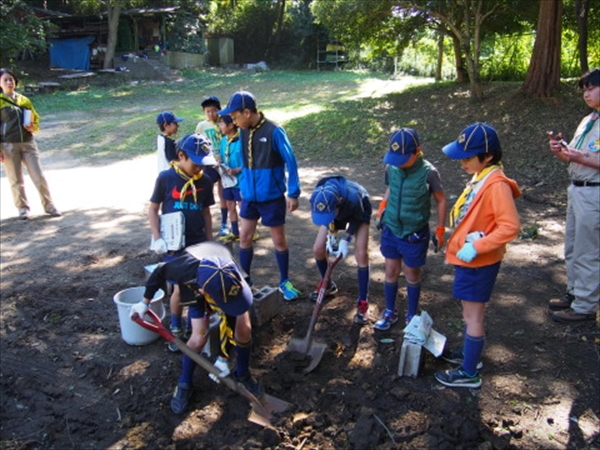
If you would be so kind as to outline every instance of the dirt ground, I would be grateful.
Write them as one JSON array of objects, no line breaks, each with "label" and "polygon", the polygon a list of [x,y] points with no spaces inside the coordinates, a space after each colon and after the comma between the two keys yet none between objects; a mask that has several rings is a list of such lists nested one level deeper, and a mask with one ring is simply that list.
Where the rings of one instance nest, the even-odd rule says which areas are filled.
[{"label": "dirt ground", "polygon": [[[180,372],[181,356],[169,353],[163,339],[141,347],[127,345],[122,339],[113,295],[126,288],[144,285],[144,267],[159,260],[150,251],[146,209],[155,170],[154,156],[90,167],[42,146],[45,171],[62,218],[44,216],[32,184],[27,185],[33,212],[29,221],[17,220],[5,174],[1,178],[0,448],[4,450],[45,449],[316,449],[600,449],[599,330],[594,322],[570,326],[553,323],[548,316],[547,301],[564,293],[565,275],[562,254],[566,177],[543,183],[518,163],[507,164],[507,172],[526,188],[526,195],[517,202],[525,232],[539,231],[537,239],[519,239],[510,245],[487,314],[487,333],[481,389],[447,389],[435,381],[432,373],[449,365],[427,353],[419,378],[397,377],[403,327],[396,325],[387,332],[376,332],[372,326],[383,307],[383,260],[379,251],[379,232],[371,226],[371,324],[361,327],[352,323],[357,290],[353,256],[336,267],[334,277],[341,292],[323,308],[314,336],[328,347],[316,371],[303,376],[297,360],[285,351],[291,338],[305,336],[313,306],[307,299],[281,304],[280,314],[254,332],[254,348],[251,368],[269,394],[292,403],[292,408],[276,419],[270,429],[246,421],[250,406],[244,398],[210,381],[201,368],[195,372],[195,391],[188,414],[173,416],[168,403]],[[291,273],[294,283],[308,295],[317,281],[311,250],[316,229],[310,221],[308,197],[317,179],[333,170],[325,166],[310,166],[300,161],[303,192],[299,211],[290,215],[287,228],[291,255]],[[444,264],[442,254],[430,252],[424,272],[421,308],[432,316],[435,329],[446,336],[453,347],[462,343],[461,306],[451,298],[452,268]],[[376,206],[384,190],[381,164],[364,160],[341,166],[337,171],[366,186]],[[265,227],[260,229],[262,237],[257,243],[252,275],[257,287],[277,284],[275,261]],[[451,204],[467,181],[457,165],[435,156]],[[39,137],[41,143],[62,131],[60,123],[49,120]],[[406,306],[402,288],[397,307]]]}]

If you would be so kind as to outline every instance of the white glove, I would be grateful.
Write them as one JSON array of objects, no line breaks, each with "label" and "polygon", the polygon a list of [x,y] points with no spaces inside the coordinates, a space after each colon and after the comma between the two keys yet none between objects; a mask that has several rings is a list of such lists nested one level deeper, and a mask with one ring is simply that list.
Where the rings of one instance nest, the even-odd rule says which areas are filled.
[{"label": "white glove", "polygon": [[143,317],[148,310],[150,305],[146,304],[143,300],[133,305],[130,309],[130,317],[133,321],[133,318],[134,314],[138,314],[140,318],[144,318]]},{"label": "white glove", "polygon": [[220,369],[220,373],[217,377],[214,373],[209,373],[209,378],[218,384],[220,383],[220,378],[222,378],[227,377],[230,373],[229,364],[228,366],[228,361],[223,360],[221,357],[218,357],[214,365],[219,371]]},{"label": "white glove", "polygon": [[338,249],[337,235],[333,234],[328,234],[326,243],[326,247],[327,253],[332,254],[336,253]]},{"label": "white glove", "polygon": [[157,254],[160,255],[164,254],[168,252],[167,244],[165,240],[161,237],[160,238],[152,240],[150,248],[153,251]]},{"label": "white glove", "polygon": [[348,256],[349,250],[349,241],[345,239],[342,239],[339,243],[338,250],[336,254],[335,253],[336,258],[341,256],[343,260],[344,259]]}]

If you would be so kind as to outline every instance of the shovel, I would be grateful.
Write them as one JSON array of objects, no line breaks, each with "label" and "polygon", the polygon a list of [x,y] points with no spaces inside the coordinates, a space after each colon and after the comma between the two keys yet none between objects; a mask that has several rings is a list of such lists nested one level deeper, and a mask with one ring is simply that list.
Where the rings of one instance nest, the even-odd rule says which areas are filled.
[{"label": "shovel", "polygon": [[315,304],[306,336],[302,339],[293,337],[288,346],[287,352],[295,352],[310,356],[311,360],[309,365],[302,372],[306,374],[314,370],[320,362],[327,347],[324,343],[313,341],[312,336],[318,318],[322,309],[327,287],[330,279],[332,270],[342,258],[340,254],[332,263],[328,263],[327,269],[323,278],[319,283],[318,288],[318,296]]},{"label": "shovel", "polygon": [[245,388],[243,384],[234,380],[230,377],[220,377],[220,371],[207,359],[193,350],[181,340],[173,335],[162,323],[160,319],[152,310],[148,310],[146,314],[152,319],[153,323],[147,321],[136,314],[131,318],[141,326],[160,335],[169,342],[171,342],[179,349],[205,370],[218,377],[230,389],[245,397],[250,403],[252,409],[248,417],[248,420],[259,425],[267,427],[271,425],[271,420],[274,418],[272,413],[280,413],[289,409],[292,405],[285,401],[269,395],[265,393],[258,398]]}]

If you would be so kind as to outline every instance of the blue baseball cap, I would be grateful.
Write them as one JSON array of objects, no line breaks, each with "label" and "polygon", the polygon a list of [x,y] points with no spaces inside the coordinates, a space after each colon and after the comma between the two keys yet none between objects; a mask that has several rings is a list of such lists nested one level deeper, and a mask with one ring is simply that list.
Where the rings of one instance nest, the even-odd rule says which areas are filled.
[{"label": "blue baseball cap", "polygon": [[323,185],[317,187],[313,192],[310,199],[312,220],[315,225],[327,226],[334,221],[336,214],[336,208],[339,206],[340,200],[338,195],[331,186]]},{"label": "blue baseball cap", "polygon": [[168,123],[178,123],[183,121],[185,119],[175,116],[175,114],[169,111],[165,111],[160,113],[157,117],[157,124],[160,125],[164,125]]},{"label": "blue baseball cap", "polygon": [[207,299],[210,305],[212,299],[218,308],[219,308],[227,315],[234,316],[238,316],[249,310],[253,301],[253,295],[250,287],[245,280],[235,262],[230,259],[218,257],[207,257],[200,260],[197,271],[196,282],[200,288],[211,298]]},{"label": "blue baseball cap", "polygon": [[225,114],[226,115],[220,115],[219,117],[219,121],[222,121],[227,124],[231,124],[233,123],[233,119],[229,115]]},{"label": "blue baseball cap", "polygon": [[418,135],[416,131],[410,128],[401,128],[392,134],[389,141],[389,148],[383,159],[384,163],[395,166],[401,166],[407,163],[410,158],[416,151],[420,144]]},{"label": "blue baseball cap", "polygon": [[177,147],[181,150],[185,152],[192,161],[194,163],[198,165],[209,166],[217,165],[217,162],[212,154],[212,146],[210,141],[202,133],[188,133],[177,142]]},{"label": "blue baseball cap", "polygon": [[221,104],[219,98],[215,96],[209,96],[204,99],[201,104],[201,107],[204,108],[208,106],[215,106],[219,109],[221,109]]},{"label": "blue baseball cap", "polygon": [[247,109],[256,109],[256,100],[253,94],[249,92],[245,91],[238,91],[231,96],[228,102],[226,107],[222,110],[218,111],[218,114],[221,116],[230,114],[232,112]]},{"label": "blue baseball cap", "polygon": [[461,132],[456,141],[446,145],[442,150],[449,158],[458,160],[470,158],[479,154],[486,153],[495,153],[500,147],[499,140],[495,129],[486,123],[481,122],[477,122],[470,125]]}]

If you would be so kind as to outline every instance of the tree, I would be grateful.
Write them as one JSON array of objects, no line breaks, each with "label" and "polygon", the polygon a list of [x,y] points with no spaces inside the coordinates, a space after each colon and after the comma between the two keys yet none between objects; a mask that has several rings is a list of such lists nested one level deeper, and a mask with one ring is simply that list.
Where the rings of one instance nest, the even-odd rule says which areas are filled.
[{"label": "tree", "polygon": [[3,61],[18,56],[20,52],[45,52],[47,45],[46,39],[52,31],[50,24],[38,18],[27,4],[21,0],[3,0],[0,4],[0,53]]},{"label": "tree", "polygon": [[577,22],[579,34],[578,41],[578,47],[581,70],[583,74],[589,70],[588,57],[588,17],[591,4],[591,0],[575,0],[575,17]]},{"label": "tree", "polygon": [[542,0],[540,4],[536,38],[530,64],[522,90],[528,95],[542,98],[551,96],[560,86],[560,72],[561,40],[562,0]]}]

